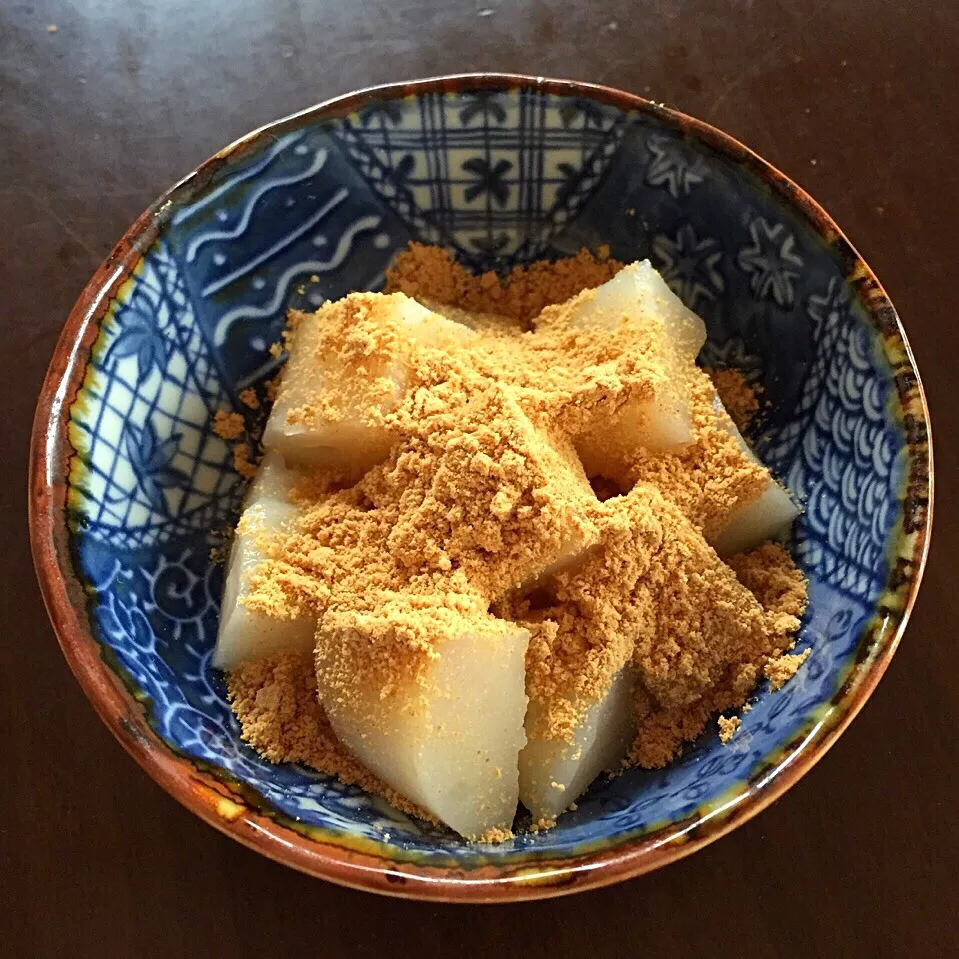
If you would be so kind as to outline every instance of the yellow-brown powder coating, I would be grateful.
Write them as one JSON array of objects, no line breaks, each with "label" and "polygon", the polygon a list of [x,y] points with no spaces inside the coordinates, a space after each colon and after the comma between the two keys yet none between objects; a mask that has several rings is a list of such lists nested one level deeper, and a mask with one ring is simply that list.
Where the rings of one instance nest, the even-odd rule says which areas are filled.
[{"label": "yellow-brown powder coating", "polygon": [[770,687],[773,691],[777,691],[795,675],[798,670],[809,657],[812,651],[808,648],[799,654],[784,655],[770,659],[764,667],[764,675],[770,680]]},{"label": "yellow-brown powder coating", "polygon": [[457,264],[450,253],[440,248],[411,243],[409,249],[400,254],[387,274],[387,291],[404,293],[418,300],[450,305],[468,311],[506,316],[527,324],[547,306],[564,302],[587,288],[598,287],[613,277],[624,264],[609,257],[608,247],[601,247],[595,255],[584,248],[576,256],[552,262],[536,262],[528,266],[516,266],[505,278],[491,272],[476,276]]},{"label": "yellow-brown powder coating", "polygon": [[683,739],[695,737],[715,709],[741,705],[767,659],[783,651],[797,629],[805,600],[805,582],[781,547],[770,544],[735,559],[737,570],[723,563],[681,511],[652,486],[638,485],[626,496],[606,501],[601,548],[591,553],[577,569],[556,575],[546,604],[541,595],[512,600],[500,610],[532,630],[527,661],[527,693],[541,708],[536,735],[570,742],[587,708],[602,698],[618,671],[629,664],[635,671],[648,711],[647,723],[669,721],[669,727],[690,731],[670,743],[673,752]]},{"label": "yellow-brown powder coating", "polygon": [[723,425],[723,417],[713,406],[713,388],[710,378],[700,370],[692,370],[688,382],[695,441],[682,450],[657,455],[641,449],[636,451],[626,470],[627,486],[642,483],[655,486],[699,529],[710,539],[734,511],[760,496],[769,482],[768,471],[745,455],[738,442]]},{"label": "yellow-brown powder coating", "polygon": [[302,763],[336,777],[349,786],[354,784],[371,793],[382,795],[396,808],[425,820],[438,824],[435,818],[397,793],[367,770],[337,739],[316,696],[316,680],[310,656],[285,653],[274,657],[243,665],[228,675],[228,694],[231,705],[241,724],[242,738],[269,761]]},{"label": "yellow-brown powder coating", "polygon": [[289,364],[285,376],[288,382],[294,377],[305,382],[297,392],[298,401],[286,414],[285,424],[310,429],[322,423],[339,423],[353,410],[362,410],[366,419],[381,423],[383,413],[396,393],[397,388],[388,371],[403,361],[406,342],[394,317],[393,304],[389,299],[361,294],[353,294],[340,301],[324,304],[313,317],[291,310],[297,341],[302,337],[309,338],[299,344],[298,362]]},{"label": "yellow-brown powder coating", "polygon": [[744,432],[759,409],[759,401],[756,388],[750,385],[741,371],[732,368],[712,370],[710,375],[717,392],[726,410],[739,430]]},{"label": "yellow-brown powder coating", "polygon": [[[302,513],[290,531],[275,538],[244,602],[253,609],[282,619],[308,612],[320,618],[319,636],[347,638],[349,648],[324,679],[345,696],[362,683],[384,693],[421,675],[433,654],[433,641],[494,612],[529,629],[527,692],[546,707],[540,733],[569,740],[577,722],[625,665],[636,670],[638,734],[629,761],[661,767],[718,712],[742,706],[765,669],[775,669],[795,634],[805,602],[805,582],[782,547],[768,545],[724,564],[706,542],[735,509],[762,493],[769,474],[746,455],[714,409],[710,378],[693,369],[684,377],[695,440],[679,452],[654,455],[639,448],[591,488],[574,451],[577,436],[603,426],[621,405],[650,399],[668,378],[662,343],[650,329],[571,330],[556,307],[529,331],[540,311],[610,279],[621,264],[588,253],[554,264],[537,264],[506,277],[472,277],[440,250],[413,245],[389,272],[389,286],[427,304],[450,303],[461,310],[510,317],[520,323],[473,324],[477,335],[409,345],[397,327],[381,323],[385,298],[363,293],[325,307],[324,347],[362,380],[367,416],[394,438],[390,455],[347,489],[320,473],[303,482],[293,496]],[[316,715],[315,682],[292,673],[311,668],[301,662],[270,678],[296,698],[309,695]],[[290,744],[262,716],[254,745],[272,743],[271,756],[291,759]],[[298,410],[301,419],[344,415],[343,391]],[[392,406],[381,362],[384,355],[404,364],[404,390]],[[233,700],[245,731],[252,715]],[[324,753],[318,750],[308,762],[325,771]]]},{"label": "yellow-brown powder coating", "polygon": [[781,651],[791,647],[792,638],[799,628],[801,618],[806,608],[808,585],[804,576],[795,566],[785,548],[779,543],[766,543],[753,550],[728,558],[727,562],[743,585],[752,592],[766,612],[769,630],[777,637],[776,650]]},{"label": "yellow-brown powder coating", "polygon": [[243,389],[239,394],[239,398],[242,403],[249,408],[255,410],[259,408],[260,404],[256,391],[252,388]]},{"label": "yellow-brown powder coating", "polygon": [[641,689],[637,691],[636,706],[638,725],[636,738],[627,759],[627,763],[647,768],[662,768],[674,759],[685,743],[694,741],[705,728],[711,716],[716,713],[741,707],[754,688],[762,671],[751,663],[731,672],[729,676],[699,699],[684,707],[659,708]]},{"label": "yellow-brown powder coating", "polygon": [[[444,641],[475,631],[485,614],[485,605],[473,597],[453,594],[411,595],[390,592],[386,594],[368,594],[352,604],[333,605],[322,615],[317,633],[316,666],[322,677],[325,694],[345,703],[363,704],[422,686],[424,696],[428,688],[426,671]],[[497,621],[489,624],[501,629],[505,626]]]},{"label": "yellow-brown powder coating", "polygon": [[[337,615],[357,610],[370,613],[387,598],[419,597],[418,613],[407,618],[411,625],[430,608],[425,599],[439,596],[451,614],[460,608],[473,617],[484,612],[491,601],[541,575],[554,564],[591,546],[599,536],[593,515],[598,504],[574,456],[544,431],[536,429],[510,395],[494,384],[469,400],[469,416],[425,403],[417,416],[405,411],[395,417],[407,434],[386,462],[370,470],[353,488],[328,494],[321,485],[296,491],[304,511],[292,531],[277,536],[268,561],[253,575],[246,606],[280,619],[305,613]],[[378,660],[362,671],[343,665],[343,683],[363,681],[388,685],[415,675],[430,655],[429,628],[423,628],[413,642],[410,629],[393,634],[392,641],[377,647]],[[372,647],[357,641],[360,650]]]},{"label": "yellow-brown powder coating", "polygon": [[637,696],[639,730],[630,758],[637,765],[654,768],[666,765],[685,742],[693,741],[702,731],[712,714],[742,707],[763,674],[770,679],[772,688],[777,689],[793,675],[808,655],[808,650],[797,656],[784,655],[793,645],[807,601],[807,582],[780,544],[768,543],[728,560],[739,581],[755,598],[762,610],[764,624],[755,646],[738,662],[732,662],[722,679],[700,697],[684,707],[665,707],[642,689]]},{"label": "yellow-brown powder coating", "polygon": [[221,410],[215,413],[213,428],[215,433],[222,438],[226,440],[234,440],[241,436],[245,429],[245,422],[242,414],[235,412],[230,412]]},{"label": "yellow-brown powder coating", "polygon": [[720,739],[723,744],[728,744],[740,727],[742,722],[741,718],[737,716],[728,717],[720,716],[717,721],[718,725]]}]

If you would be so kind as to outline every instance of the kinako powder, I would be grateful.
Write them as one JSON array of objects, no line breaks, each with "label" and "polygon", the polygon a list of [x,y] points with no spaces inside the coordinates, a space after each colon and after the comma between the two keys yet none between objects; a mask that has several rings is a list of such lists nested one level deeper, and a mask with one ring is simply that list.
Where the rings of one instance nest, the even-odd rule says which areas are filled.
[{"label": "kinako powder", "polygon": [[757,387],[750,385],[741,371],[733,368],[712,370],[711,378],[718,394],[726,410],[739,430],[744,431],[760,408],[759,398],[757,394]]},{"label": "kinako powder", "polygon": [[[706,542],[733,510],[760,495],[769,475],[744,454],[712,407],[713,382],[699,369],[685,373],[694,442],[674,453],[652,454],[640,447],[605,475],[586,477],[575,439],[605,426],[623,404],[663,389],[662,344],[646,329],[571,330],[563,324],[563,303],[608,281],[622,267],[604,251],[515,269],[507,277],[471,275],[440,249],[411,244],[388,274],[388,292],[402,292],[450,315],[483,313],[474,336],[459,345],[419,346],[410,353],[407,388],[396,410],[370,414],[394,439],[389,457],[353,483],[318,471],[303,477],[292,495],[301,512],[292,529],[271,536],[244,603],[254,610],[279,618],[318,617],[317,662],[325,663],[324,687],[349,698],[362,683],[384,695],[424,673],[438,638],[498,616],[528,629],[527,693],[538,706],[539,734],[570,741],[577,723],[625,665],[635,670],[638,733],[626,763],[661,768],[702,731],[712,715],[742,708],[763,675],[778,689],[809,655],[790,656],[806,601],[806,582],[783,547],[771,543],[722,561]],[[242,666],[228,676],[229,695],[245,739],[270,760],[301,762],[386,797],[400,808],[428,818],[374,777],[338,743],[317,699],[315,666],[309,657],[286,655]],[[333,306],[322,349],[336,352],[352,376],[371,375],[369,357],[393,336],[376,296],[355,294]],[[755,394],[739,374],[723,371],[714,380],[733,418],[743,424],[759,409]],[[722,741],[733,737],[740,719],[721,716]],[[549,320],[526,332],[544,309]],[[308,415],[339,415],[326,408]]]}]

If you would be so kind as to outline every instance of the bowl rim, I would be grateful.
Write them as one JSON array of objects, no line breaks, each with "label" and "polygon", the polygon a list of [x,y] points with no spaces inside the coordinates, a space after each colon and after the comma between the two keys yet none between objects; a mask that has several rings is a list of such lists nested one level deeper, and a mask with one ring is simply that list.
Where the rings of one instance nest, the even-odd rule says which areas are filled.
[{"label": "bowl rim", "polygon": [[[787,791],[827,752],[870,697],[898,647],[916,598],[928,554],[933,514],[934,479],[929,413],[915,361],[897,313],[878,280],[830,216],[803,189],[743,144],[708,123],[634,94],[598,84],[506,73],[466,73],[372,86],[331,98],[248,132],[211,157],[165,192],[133,222],[81,292],[61,333],[39,395],[31,437],[28,508],[31,547],[43,599],[66,660],[96,712],[127,751],[161,787],[215,828],[273,860],[341,885],[399,897],[450,902],[501,902],[545,898],[603,886],[651,871],[694,852],[752,818]],[[73,570],[65,518],[66,477],[72,452],[66,428],[70,405],[80,385],[101,319],[113,296],[157,236],[173,203],[203,190],[218,169],[284,129],[304,122],[346,116],[373,101],[433,92],[453,93],[484,89],[506,92],[520,87],[544,94],[587,98],[627,111],[644,113],[708,144],[723,156],[749,168],[778,195],[802,212],[821,236],[836,247],[880,334],[903,356],[896,382],[907,423],[910,475],[906,497],[915,507],[910,554],[900,575],[901,610],[891,637],[883,624],[876,627],[877,652],[866,673],[845,695],[835,723],[817,730],[772,775],[706,819],[675,823],[612,849],[520,867],[484,866],[463,870],[395,862],[375,854],[373,843],[350,848],[321,837],[306,837],[247,804],[221,780],[162,741],[147,724],[143,709],[105,662],[87,622],[87,597]]]}]

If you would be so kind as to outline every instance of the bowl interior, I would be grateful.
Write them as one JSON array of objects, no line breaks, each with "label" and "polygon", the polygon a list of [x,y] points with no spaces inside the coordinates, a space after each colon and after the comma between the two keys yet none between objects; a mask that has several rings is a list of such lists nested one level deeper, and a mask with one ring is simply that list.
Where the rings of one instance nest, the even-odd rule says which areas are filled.
[{"label": "bowl interior", "polygon": [[[171,750],[219,778],[282,825],[389,860],[441,867],[561,862],[653,835],[669,838],[708,828],[820,742],[852,709],[894,634],[906,593],[889,589],[892,568],[912,560],[920,524],[910,518],[906,493],[912,459],[895,374],[910,363],[894,325],[884,331],[851,251],[757,161],[665,110],[554,87],[460,85],[373,93],[338,108],[308,112],[241,143],[185,182],[157,212],[147,249],[108,303],[80,390],[65,416],[73,448],[67,498],[74,571],[87,590],[89,622],[105,664],[140,702],[152,729]],[[209,666],[223,575],[209,554],[235,516],[245,486],[232,467],[231,450],[210,430],[214,411],[238,406],[238,392],[275,370],[267,347],[277,339],[288,306],[309,307],[352,290],[378,289],[391,258],[411,240],[444,245],[477,271],[608,245],[620,260],[649,257],[678,294],[708,322],[707,363],[736,365],[761,387],[770,407],[761,433],[753,438],[763,458],[806,503],[791,545],[810,582],[811,601],[798,645],[813,654],[796,678],[776,695],[763,691],[730,746],[722,747],[713,728],[684,757],[660,772],[635,771],[596,786],[551,832],[522,835],[498,847],[466,845],[450,833],[413,821],[378,799],[301,767],[271,765],[242,744],[219,677]]]}]

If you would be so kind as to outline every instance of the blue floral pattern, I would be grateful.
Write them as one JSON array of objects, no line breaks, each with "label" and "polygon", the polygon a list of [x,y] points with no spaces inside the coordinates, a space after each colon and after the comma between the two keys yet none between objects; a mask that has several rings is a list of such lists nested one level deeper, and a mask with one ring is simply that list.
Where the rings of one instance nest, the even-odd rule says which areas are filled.
[{"label": "blue floral pattern", "polygon": [[670,287],[692,309],[696,309],[701,300],[716,300],[725,288],[725,281],[718,267],[724,256],[718,242],[710,237],[698,238],[694,229],[688,222],[679,228],[674,238],[660,235],[653,239],[652,250],[659,262],[659,271]]},{"label": "blue floral pattern", "polygon": [[696,185],[702,183],[706,177],[706,164],[704,158],[672,137],[664,135],[654,135],[649,138],[647,145],[652,158],[646,170],[646,183],[650,186],[663,188],[674,198],[688,195]]},{"label": "blue floral pattern", "polygon": [[771,223],[762,217],[757,217],[750,226],[750,243],[739,251],[736,262],[750,277],[750,287],[758,298],[772,298],[780,307],[791,308],[794,298],[793,282],[798,278],[804,263],[796,250],[796,241],[782,223]]},{"label": "blue floral pattern", "polygon": [[[69,428],[77,454],[71,474],[72,540],[78,571],[89,587],[96,635],[158,734],[173,748],[252,790],[264,807],[299,824],[379,842],[388,856],[438,864],[544,859],[622,842],[706,808],[715,811],[765,770],[770,755],[815,728],[855,664],[859,636],[886,581],[890,535],[902,512],[903,431],[882,346],[831,249],[785,203],[757,189],[752,178],[651,115],[624,114],[602,103],[527,90],[432,94],[369,103],[360,113],[336,119],[303,118],[218,170],[200,194],[168,211],[158,239],[116,297],[104,321]],[[378,289],[392,257],[411,240],[443,244],[473,269],[507,269],[517,263],[606,242],[621,260],[651,256],[674,290],[707,319],[710,337],[703,360],[745,369],[771,402],[767,429],[755,438],[759,451],[806,503],[793,546],[811,581],[811,602],[799,643],[813,652],[799,676],[777,695],[761,695],[728,749],[711,733],[665,771],[630,773],[594,788],[551,832],[521,835],[498,848],[465,847],[447,832],[410,819],[379,800],[304,768],[269,764],[242,744],[219,677],[210,667],[223,576],[209,556],[232,521],[243,491],[227,446],[210,428],[215,410],[241,407],[237,393],[274,369],[270,351],[289,306],[308,307],[355,289]]]}]

